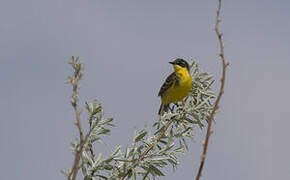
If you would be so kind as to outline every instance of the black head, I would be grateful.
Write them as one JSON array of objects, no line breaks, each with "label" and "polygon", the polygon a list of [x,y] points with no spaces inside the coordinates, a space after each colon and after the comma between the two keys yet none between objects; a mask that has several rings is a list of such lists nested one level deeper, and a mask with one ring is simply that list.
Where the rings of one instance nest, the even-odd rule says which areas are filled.
[{"label": "black head", "polygon": [[189,64],[183,59],[179,58],[173,61],[174,62],[169,62],[169,63],[174,65],[178,65],[182,67],[187,68],[189,72]]}]

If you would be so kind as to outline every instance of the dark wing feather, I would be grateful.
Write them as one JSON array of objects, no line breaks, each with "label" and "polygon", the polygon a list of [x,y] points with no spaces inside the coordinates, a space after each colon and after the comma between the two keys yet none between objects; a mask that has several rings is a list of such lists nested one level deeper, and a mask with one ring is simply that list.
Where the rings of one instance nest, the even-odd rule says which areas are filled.
[{"label": "dark wing feather", "polygon": [[179,79],[175,72],[173,72],[173,73],[169,75],[166,79],[166,80],[162,86],[161,87],[159,91],[158,96],[163,96],[164,93],[174,84],[176,87],[179,83]]}]

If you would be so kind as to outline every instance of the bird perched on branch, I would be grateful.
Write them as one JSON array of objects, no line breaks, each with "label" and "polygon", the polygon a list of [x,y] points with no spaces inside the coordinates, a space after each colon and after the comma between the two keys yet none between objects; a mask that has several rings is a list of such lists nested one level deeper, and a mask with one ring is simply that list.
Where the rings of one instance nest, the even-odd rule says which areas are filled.
[{"label": "bird perched on branch", "polygon": [[171,103],[176,103],[179,101],[183,100],[189,93],[192,87],[192,79],[189,70],[189,65],[185,60],[178,58],[172,62],[168,62],[173,65],[174,71],[174,72],[167,77],[166,80],[161,87],[159,91],[158,96],[161,96],[161,105],[158,114],[162,116],[163,112],[168,111],[169,105]]}]

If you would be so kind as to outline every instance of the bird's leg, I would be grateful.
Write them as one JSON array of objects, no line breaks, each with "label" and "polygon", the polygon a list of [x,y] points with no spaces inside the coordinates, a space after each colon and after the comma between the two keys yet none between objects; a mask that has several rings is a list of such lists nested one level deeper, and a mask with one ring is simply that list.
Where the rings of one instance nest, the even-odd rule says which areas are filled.
[{"label": "bird's leg", "polygon": [[187,96],[186,98],[181,101],[181,106],[180,104],[181,108],[180,108],[182,112],[186,112],[185,108],[185,104],[188,98]]},{"label": "bird's leg", "polygon": [[182,106],[183,109],[185,105],[185,100],[183,100],[181,104]]}]

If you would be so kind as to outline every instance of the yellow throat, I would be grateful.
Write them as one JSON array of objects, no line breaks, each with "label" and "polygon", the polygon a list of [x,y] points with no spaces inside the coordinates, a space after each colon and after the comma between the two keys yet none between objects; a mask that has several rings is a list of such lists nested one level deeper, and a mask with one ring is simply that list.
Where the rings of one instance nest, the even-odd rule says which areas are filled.
[{"label": "yellow throat", "polygon": [[174,103],[182,100],[187,96],[190,91],[192,87],[192,79],[190,74],[186,67],[182,67],[178,65],[173,65],[175,72],[179,79],[179,84],[177,85],[173,84],[172,87],[170,87],[166,93],[167,94],[162,97],[162,103],[165,104]]}]

